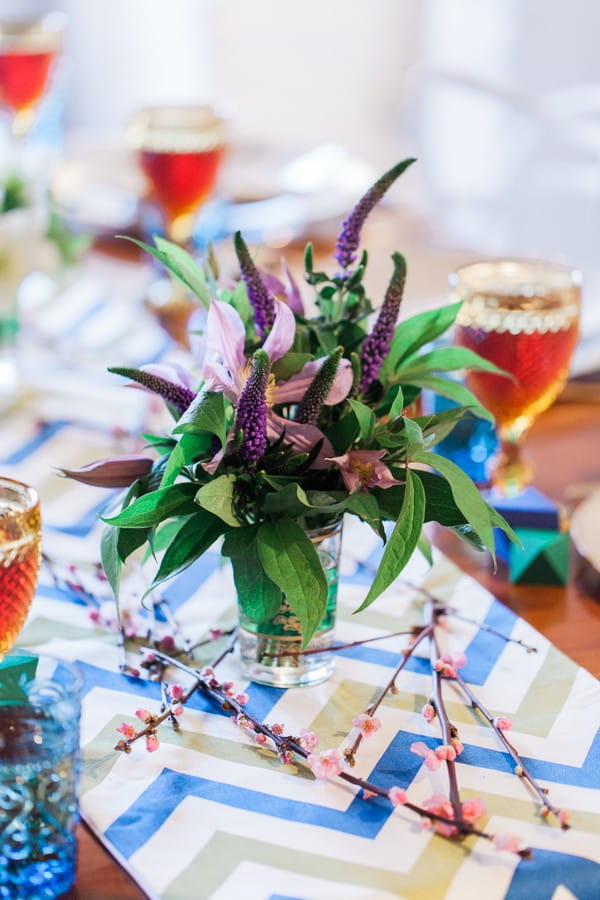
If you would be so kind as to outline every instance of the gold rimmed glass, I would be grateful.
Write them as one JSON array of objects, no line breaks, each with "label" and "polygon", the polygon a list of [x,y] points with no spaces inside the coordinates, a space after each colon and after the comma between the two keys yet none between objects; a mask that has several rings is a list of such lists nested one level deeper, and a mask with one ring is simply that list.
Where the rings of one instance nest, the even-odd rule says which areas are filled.
[{"label": "gold rimmed glass", "polygon": [[191,239],[199,210],[213,192],[225,153],[226,139],[225,123],[210,106],[164,106],[143,109],[133,117],[127,130],[127,143],[136,151],[141,169],[148,179],[151,198],[161,210],[164,217],[167,236],[176,243],[185,244]]},{"label": "gold rimmed glass", "polygon": [[56,11],[37,19],[16,21],[0,20],[0,100],[11,117],[11,126],[14,137],[18,138],[28,134],[36,120],[37,108],[47,89],[54,63],[61,50],[66,17],[63,13]]},{"label": "gold rimmed glass", "polygon": [[492,462],[490,478],[493,487],[507,496],[516,495],[531,482],[532,469],[521,457],[521,440],[537,416],[552,404],[561,391],[568,376],[570,361],[578,339],[581,286],[581,274],[570,267],[550,262],[505,259],[494,261],[483,261],[462,267],[450,276],[453,299],[462,301],[455,331],[455,342],[472,350],[512,375],[514,380],[483,372],[468,372],[467,384],[478,398],[495,416],[500,442],[500,452]]},{"label": "gold rimmed glass", "polygon": [[38,494],[34,489],[20,482],[0,477],[0,660],[13,645],[25,621],[35,592],[41,556],[41,519]]}]

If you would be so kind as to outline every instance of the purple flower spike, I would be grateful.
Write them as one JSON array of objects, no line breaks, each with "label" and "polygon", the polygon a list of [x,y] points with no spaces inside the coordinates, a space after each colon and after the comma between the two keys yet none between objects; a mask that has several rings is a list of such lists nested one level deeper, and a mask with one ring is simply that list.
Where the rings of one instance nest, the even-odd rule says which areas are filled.
[{"label": "purple flower spike", "polygon": [[124,376],[141,385],[148,390],[161,396],[181,414],[185,412],[195,398],[197,393],[182,385],[173,382],[166,378],[136,368],[124,367],[109,367],[108,372]]},{"label": "purple flower spike", "polygon": [[382,363],[388,355],[402,299],[406,275],[406,263],[404,257],[398,253],[394,253],[392,257],[394,264],[394,271],[391,279],[381,308],[378,317],[372,330],[363,343],[360,360],[361,368],[360,391],[364,393],[376,378]]},{"label": "purple flower spike", "polygon": [[361,230],[368,215],[381,199],[392,184],[416,159],[408,158],[395,166],[382,176],[375,183],[363,196],[342,224],[342,229],[337,239],[336,245],[335,258],[344,271],[356,260],[356,255],[360,242]]},{"label": "purple flower spike", "polygon": [[242,278],[246,286],[249,301],[253,309],[256,328],[260,338],[264,340],[272,327],[275,317],[275,303],[260,275],[251,257],[246,244],[239,230],[234,236],[234,245],[240,268]]},{"label": "purple flower spike", "polygon": [[243,436],[239,452],[242,459],[249,465],[254,465],[263,455],[267,446],[267,412],[266,393],[270,372],[270,360],[268,354],[263,350],[259,350],[254,354],[252,370],[239,399],[235,428],[236,432],[241,430]]}]

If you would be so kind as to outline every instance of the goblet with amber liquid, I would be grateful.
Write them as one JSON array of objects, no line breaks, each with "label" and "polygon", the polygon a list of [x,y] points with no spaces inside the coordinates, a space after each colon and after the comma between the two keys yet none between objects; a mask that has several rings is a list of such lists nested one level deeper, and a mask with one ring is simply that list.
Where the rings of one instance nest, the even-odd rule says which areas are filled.
[{"label": "goblet with amber liquid", "polygon": [[561,391],[568,376],[570,360],[577,343],[580,306],[581,278],[579,272],[555,263],[513,260],[478,262],[461,268],[450,277],[454,298],[462,301],[455,330],[455,342],[474,351],[511,375],[513,379],[480,371],[472,371],[467,374],[467,386],[495,417],[501,449],[491,465],[490,480],[493,487],[506,496],[514,496],[530,483],[533,469],[521,456],[521,441],[537,416],[552,404]]},{"label": "goblet with amber liquid", "polygon": [[25,621],[35,592],[41,556],[41,521],[39,499],[36,491],[27,485],[5,478],[0,478],[0,660],[13,645]]},{"label": "goblet with amber liquid", "polygon": [[140,167],[148,179],[151,199],[158,205],[164,217],[167,237],[179,244],[185,244],[191,239],[198,213],[213,191],[225,152],[225,129],[223,120],[208,106],[150,107],[141,111],[131,120],[127,133],[128,144],[136,150]]},{"label": "goblet with amber liquid", "polygon": [[15,139],[28,134],[34,123],[38,106],[46,91],[55,59],[60,51],[66,18],[62,13],[53,12],[39,19],[24,21],[0,21],[0,100],[11,117],[12,132]]}]

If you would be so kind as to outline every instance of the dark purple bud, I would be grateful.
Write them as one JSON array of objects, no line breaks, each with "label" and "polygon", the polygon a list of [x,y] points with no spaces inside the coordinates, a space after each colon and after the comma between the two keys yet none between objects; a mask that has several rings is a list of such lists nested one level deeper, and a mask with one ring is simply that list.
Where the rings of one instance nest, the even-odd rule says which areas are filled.
[{"label": "dark purple bud", "polygon": [[196,393],[182,385],[173,382],[168,379],[139,369],[127,367],[110,367],[107,371],[124,376],[138,383],[147,389],[159,395],[175,408],[182,414],[186,411],[196,396]]},{"label": "dark purple bud", "polygon": [[416,159],[408,158],[395,166],[378,179],[375,183],[363,196],[342,224],[342,228],[336,243],[335,258],[345,272],[356,259],[356,255],[360,242],[361,230],[368,215],[381,199],[392,184]]},{"label": "dark purple bud", "polygon": [[242,431],[242,440],[239,452],[242,459],[249,465],[255,464],[263,455],[267,446],[267,412],[266,393],[270,372],[270,358],[264,350],[259,350],[254,353],[252,370],[239,399],[235,427],[236,432]]},{"label": "dark purple bud", "polygon": [[275,317],[275,302],[256,267],[251,257],[246,244],[239,230],[234,236],[234,245],[240,268],[242,278],[246,286],[249,301],[253,309],[256,328],[260,338],[264,340],[272,327]]},{"label": "dark purple bud", "polygon": [[307,389],[300,403],[294,421],[304,424],[316,424],[322,406],[332,386],[339,367],[340,360],[344,349],[339,347],[326,358]]},{"label": "dark purple bud", "polygon": [[363,344],[360,357],[361,367],[360,391],[364,393],[376,378],[382,363],[388,355],[393,337],[402,298],[406,276],[406,263],[404,257],[398,253],[394,253],[392,257],[394,264],[394,271],[386,292],[385,298],[372,331],[366,338]]}]

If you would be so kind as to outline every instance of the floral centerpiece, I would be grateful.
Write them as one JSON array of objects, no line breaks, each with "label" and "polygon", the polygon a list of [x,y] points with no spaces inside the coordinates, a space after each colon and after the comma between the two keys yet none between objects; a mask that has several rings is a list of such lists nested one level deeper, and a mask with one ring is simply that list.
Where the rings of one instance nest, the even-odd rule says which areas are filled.
[{"label": "floral centerpiece", "polygon": [[[257,268],[240,233],[233,238],[241,275],[238,284],[221,284],[213,255],[199,265],[181,248],[157,237],[155,247],[144,246],[207,307],[203,359],[196,374],[165,364],[109,370],[164,398],[175,420],[171,433],[146,436],[156,454],[103,460],[67,474],[92,484],[127,488],[118,513],[109,517],[102,541],[102,564],[116,594],[121,566],[136,549],[149,544],[159,558],[151,590],[192,564],[221,537],[222,554],[231,560],[240,609],[240,644],[247,672],[258,680],[282,684],[311,682],[327,675],[330,666],[317,642],[329,639],[334,616],[341,520],[346,513],[368,523],[385,545],[377,571],[359,610],[367,608],[398,576],[417,547],[429,555],[423,524],[433,520],[451,529],[473,545],[494,552],[493,528],[511,529],[483,499],[469,477],[432,448],[467,414],[491,418],[471,393],[446,373],[470,367],[498,372],[494,366],[463,347],[427,348],[454,323],[459,303],[420,313],[398,323],[407,268],[403,255],[393,253],[391,275],[384,299],[375,313],[363,281],[368,259],[366,250],[359,255],[361,229],[370,211],[413,159],[397,164],[375,183],[345,219],[335,247],[336,272],[315,271],[311,244],[305,252],[305,280],[314,292],[316,315],[307,315],[300,290],[284,262],[282,280]],[[434,415],[415,413],[415,402],[424,388],[452,399],[456,407]]]}]

